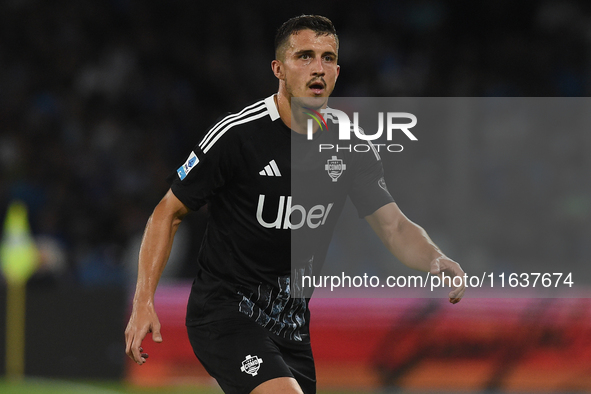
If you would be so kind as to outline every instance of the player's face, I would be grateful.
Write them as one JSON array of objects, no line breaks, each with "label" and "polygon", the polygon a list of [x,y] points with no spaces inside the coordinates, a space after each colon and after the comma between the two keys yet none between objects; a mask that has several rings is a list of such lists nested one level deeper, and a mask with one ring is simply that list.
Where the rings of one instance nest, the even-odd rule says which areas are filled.
[{"label": "player's face", "polygon": [[291,35],[285,54],[283,62],[283,80],[289,98],[303,98],[305,105],[319,108],[323,106],[334,89],[340,68],[337,64],[337,44],[334,36],[323,34],[318,35],[311,30],[306,29]]}]

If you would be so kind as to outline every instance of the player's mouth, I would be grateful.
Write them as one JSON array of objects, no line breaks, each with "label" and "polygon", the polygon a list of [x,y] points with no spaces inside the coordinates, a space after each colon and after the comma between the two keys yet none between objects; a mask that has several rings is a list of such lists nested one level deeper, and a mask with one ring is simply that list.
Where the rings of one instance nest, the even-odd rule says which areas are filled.
[{"label": "player's mouth", "polygon": [[320,95],[324,93],[326,87],[324,83],[322,81],[318,80],[312,82],[308,84],[308,88],[316,95]]}]

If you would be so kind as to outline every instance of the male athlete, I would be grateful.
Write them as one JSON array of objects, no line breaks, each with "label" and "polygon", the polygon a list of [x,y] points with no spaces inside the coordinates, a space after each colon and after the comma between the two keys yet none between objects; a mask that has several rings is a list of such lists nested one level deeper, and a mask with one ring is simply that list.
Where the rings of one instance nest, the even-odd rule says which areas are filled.
[{"label": "male athlete", "polygon": [[[126,353],[141,366],[148,356],[142,352],[141,342],[149,331],[155,342],[161,342],[160,324],[154,308],[154,293],[170,252],[176,230],[185,215],[208,203],[208,227],[198,259],[198,270],[189,299],[186,322],[190,341],[197,357],[226,393],[316,393],[315,369],[310,345],[308,297],[293,297],[294,292],[303,292],[294,276],[317,272],[323,261],[333,228],[347,196],[392,253],[407,266],[437,275],[464,276],[460,266],[445,256],[429,238],[422,228],[408,220],[401,212],[385,186],[379,154],[373,151],[361,155],[348,152],[321,156],[306,137],[304,107],[316,110],[325,107],[339,75],[337,34],[330,20],[324,17],[303,15],[289,20],[279,29],[275,42],[275,58],[270,65],[279,82],[278,93],[248,106],[238,113],[224,117],[205,133],[175,175],[168,192],[156,207],[147,224],[139,256],[139,269],[132,313],[126,331]],[[316,143],[333,142],[338,133],[317,128],[313,136]],[[339,173],[331,177],[326,169],[327,161],[336,160],[344,164]],[[450,303],[457,303],[464,294],[464,285],[449,292]]]}]

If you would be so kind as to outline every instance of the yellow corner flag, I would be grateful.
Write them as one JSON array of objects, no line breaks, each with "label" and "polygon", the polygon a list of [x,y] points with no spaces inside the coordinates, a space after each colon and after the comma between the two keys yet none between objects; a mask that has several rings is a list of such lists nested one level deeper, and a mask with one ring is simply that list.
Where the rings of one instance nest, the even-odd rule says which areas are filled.
[{"label": "yellow corner flag", "polygon": [[2,270],[7,282],[18,284],[24,284],[36,270],[39,262],[39,254],[34,242],[30,229],[28,219],[27,209],[24,203],[20,201],[15,201],[10,204],[8,209],[4,225],[2,240],[0,243],[0,260]]},{"label": "yellow corner flag", "polygon": [[0,243],[0,265],[7,283],[6,334],[6,374],[9,379],[18,380],[24,378],[25,362],[25,330],[26,308],[26,284],[31,275],[35,272],[39,263],[39,254],[32,236],[28,220],[27,208],[23,202],[15,201],[10,204],[5,220],[2,239]]}]

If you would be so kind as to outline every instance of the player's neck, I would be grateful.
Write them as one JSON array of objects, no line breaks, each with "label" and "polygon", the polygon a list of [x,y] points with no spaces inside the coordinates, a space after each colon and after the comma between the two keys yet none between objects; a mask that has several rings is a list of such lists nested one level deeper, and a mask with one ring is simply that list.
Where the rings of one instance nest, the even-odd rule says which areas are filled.
[{"label": "player's neck", "polygon": [[[288,127],[295,132],[299,134],[307,134],[306,122],[308,118],[305,116],[303,111],[298,111],[294,114],[292,110],[291,104],[291,100],[286,94],[282,94],[281,88],[278,93],[274,96],[275,102],[281,119],[284,123]],[[314,132],[318,131],[316,125],[314,125]],[[293,116],[298,114],[299,113],[301,114],[300,118],[299,116]]]},{"label": "player's neck", "polygon": [[283,122],[287,127],[291,128],[292,117],[291,110],[291,106],[290,99],[285,96],[285,94],[282,94],[281,89],[274,97],[275,101],[280,117]]}]

